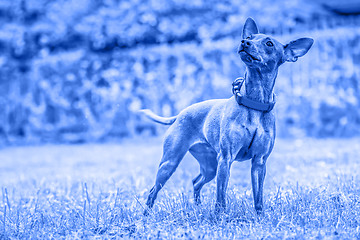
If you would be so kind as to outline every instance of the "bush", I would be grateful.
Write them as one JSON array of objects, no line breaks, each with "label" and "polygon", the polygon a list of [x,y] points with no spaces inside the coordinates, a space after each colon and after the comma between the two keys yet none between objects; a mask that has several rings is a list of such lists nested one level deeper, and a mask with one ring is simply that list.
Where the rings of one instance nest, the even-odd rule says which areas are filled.
[{"label": "bush", "polygon": [[[141,108],[150,108],[159,114],[167,116],[177,114],[180,110],[193,103],[212,98],[225,98],[231,96],[231,83],[235,78],[243,75],[244,67],[236,53],[241,27],[246,17],[250,15],[257,19],[262,31],[272,32],[285,43],[294,39],[293,35],[308,35],[315,38],[315,44],[309,53],[295,64],[282,67],[276,84],[278,125],[279,136],[309,135],[314,136],[351,136],[359,133],[359,93],[360,31],[355,27],[338,27],[334,21],[323,20],[312,7],[298,11],[299,1],[295,1],[293,5],[284,7],[277,21],[268,21],[281,1],[273,1],[274,8],[270,7],[260,16],[261,1],[239,5],[234,0],[225,5],[214,1],[211,8],[208,2],[198,1],[193,2],[173,1],[158,3],[154,1],[123,1],[73,0],[49,1],[21,0],[0,3],[0,48],[3,53],[0,57],[0,140],[7,143],[23,141],[34,142],[58,141],[73,142],[94,141],[148,133],[155,134],[163,130],[140,118],[135,112]],[[343,25],[354,24],[358,18],[341,18]],[[300,33],[305,29],[314,29],[307,33]],[[327,21],[331,24],[321,31]]]}]

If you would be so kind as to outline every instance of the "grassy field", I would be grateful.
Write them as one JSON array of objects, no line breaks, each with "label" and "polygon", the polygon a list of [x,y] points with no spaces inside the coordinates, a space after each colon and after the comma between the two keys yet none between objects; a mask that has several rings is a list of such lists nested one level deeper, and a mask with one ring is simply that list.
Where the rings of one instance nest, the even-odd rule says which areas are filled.
[{"label": "grassy field", "polygon": [[359,182],[360,164],[360,139],[314,139],[292,140],[277,139],[274,151],[268,160],[265,184],[265,211],[263,216],[257,216],[253,208],[250,178],[250,162],[233,163],[228,191],[228,206],[226,212],[218,217],[214,213],[215,189],[215,180],[203,188],[201,205],[197,206],[193,204],[191,179],[198,174],[198,163],[188,154],[160,194],[154,208],[148,217],[142,215],[147,192],[152,187],[161,154],[161,139],[126,141],[120,144],[56,145],[16,147],[4,148],[0,150],[0,186],[2,190],[0,201],[0,239],[13,238],[35,239],[40,238],[95,238],[100,239],[104,238],[193,239],[288,239],[349,239],[360,238],[360,186]]}]

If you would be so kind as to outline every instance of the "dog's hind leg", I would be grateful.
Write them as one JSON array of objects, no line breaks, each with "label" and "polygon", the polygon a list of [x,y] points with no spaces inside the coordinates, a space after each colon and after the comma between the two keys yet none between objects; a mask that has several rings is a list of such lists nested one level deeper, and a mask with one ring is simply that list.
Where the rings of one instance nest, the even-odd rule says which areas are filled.
[{"label": "dog's hind leg", "polygon": [[166,182],[171,176],[175,171],[181,161],[188,150],[190,145],[191,137],[184,135],[174,133],[175,129],[169,134],[168,134],[164,141],[163,154],[159,167],[156,178],[155,184],[150,191],[146,204],[148,208],[152,208],[158,193],[165,184]]},{"label": "dog's hind leg", "polygon": [[189,150],[189,152],[196,158],[200,165],[200,174],[196,177],[193,180],[194,193],[194,197],[195,203],[199,204],[201,202],[200,193],[201,190],[204,185],[210,181],[216,176],[217,166],[217,156],[216,152],[207,144],[205,143],[200,143],[193,145]]}]

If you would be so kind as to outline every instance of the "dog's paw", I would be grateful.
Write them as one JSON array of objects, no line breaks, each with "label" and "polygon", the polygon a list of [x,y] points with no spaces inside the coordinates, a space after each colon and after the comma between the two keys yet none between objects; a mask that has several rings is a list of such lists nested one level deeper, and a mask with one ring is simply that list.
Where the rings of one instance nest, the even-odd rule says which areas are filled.
[{"label": "dog's paw", "polygon": [[151,209],[150,208],[146,208],[143,212],[143,216],[149,216],[150,215]]},{"label": "dog's paw", "polygon": [[215,206],[215,214],[218,215],[219,215],[225,211],[226,207],[227,206],[223,203],[216,203]]},{"label": "dog's paw", "polygon": [[257,216],[259,217],[263,217],[264,215],[264,211],[262,206],[260,207],[256,207],[255,210]]}]

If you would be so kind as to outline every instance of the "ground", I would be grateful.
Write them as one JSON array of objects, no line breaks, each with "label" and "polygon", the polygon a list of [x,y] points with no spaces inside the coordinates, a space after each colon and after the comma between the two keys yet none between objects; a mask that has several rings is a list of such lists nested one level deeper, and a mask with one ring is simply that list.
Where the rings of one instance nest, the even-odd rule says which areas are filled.
[{"label": "ground", "polygon": [[0,186],[2,190],[0,201],[0,238],[56,238],[104,238],[193,239],[277,239],[281,238],[304,239],[352,239],[360,237],[360,188],[359,184],[360,160],[360,139],[277,139],[273,152],[268,160],[264,194],[265,210],[263,215],[256,215],[253,206],[250,179],[250,162],[233,163],[228,190],[227,208],[224,214],[214,215],[215,187],[215,180],[205,186],[202,193],[202,204],[198,206],[193,203],[191,179],[197,175],[199,170],[198,164],[190,155],[186,156],[175,173],[160,193],[153,210],[148,217],[142,215],[147,193],[153,185],[162,150],[160,138],[126,140],[120,143],[72,145],[53,145],[10,147],[0,149]]}]

